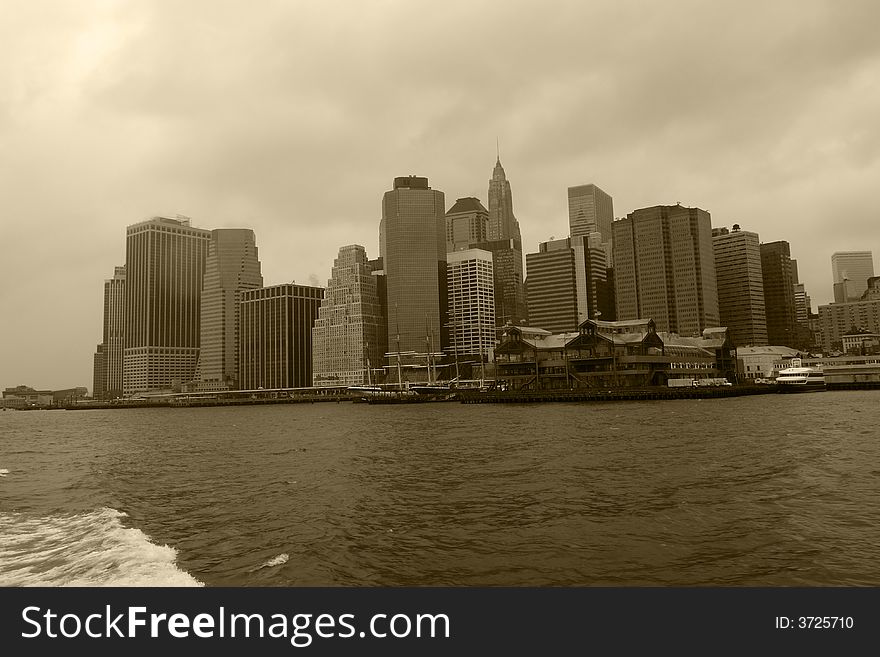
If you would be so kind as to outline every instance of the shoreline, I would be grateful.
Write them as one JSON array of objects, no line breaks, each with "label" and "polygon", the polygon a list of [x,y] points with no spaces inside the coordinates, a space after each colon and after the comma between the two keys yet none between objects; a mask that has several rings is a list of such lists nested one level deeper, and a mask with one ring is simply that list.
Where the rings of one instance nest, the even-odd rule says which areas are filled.
[{"label": "shoreline", "polygon": [[[787,394],[776,386],[766,385],[741,385],[731,386],[684,388],[665,388],[659,387],[641,388],[552,390],[532,391],[471,391],[465,390],[435,396],[429,395],[403,399],[374,400],[378,404],[458,402],[464,404],[503,403],[603,402],[622,401],[649,401],[695,399],[713,399],[772,394]],[[47,407],[29,407],[9,410],[33,411],[38,410],[104,410],[219,407],[319,403],[375,403],[371,398],[357,394],[338,394],[334,395],[306,395],[282,398],[194,399],[179,398],[147,401],[98,401]],[[842,384],[830,384],[824,391],[880,390],[880,382],[857,382]]]}]

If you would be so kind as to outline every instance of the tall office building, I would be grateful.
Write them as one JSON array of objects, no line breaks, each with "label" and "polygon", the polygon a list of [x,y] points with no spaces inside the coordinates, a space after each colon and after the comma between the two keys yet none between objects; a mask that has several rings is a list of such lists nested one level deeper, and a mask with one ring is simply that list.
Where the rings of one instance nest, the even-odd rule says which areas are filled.
[{"label": "tall office building", "polygon": [[491,252],[478,249],[470,249],[456,251],[447,255],[448,277],[447,275],[451,344],[446,350],[455,355],[456,361],[463,357],[482,357],[484,361],[489,361],[494,350],[496,325],[495,318],[493,263]]},{"label": "tall office building", "polygon": [[427,177],[395,177],[392,190],[384,194],[382,206],[381,246],[386,279],[388,348],[394,352],[439,352],[448,345],[446,265],[446,226],[444,193],[429,187]]},{"label": "tall office building", "polygon": [[525,323],[527,315],[525,292],[523,282],[523,264],[521,243],[517,240],[512,238],[504,240],[497,240],[471,243],[470,247],[490,252],[493,257],[494,294],[495,304],[494,314],[497,326],[501,327],[507,324],[520,325]]},{"label": "tall office building", "polygon": [[200,339],[201,292],[211,231],[191,227],[189,218],[178,218],[158,217],[127,227],[126,244],[125,319],[125,337],[123,361],[123,389],[125,395],[172,389],[194,378],[198,359]]},{"label": "tall office building", "polygon": [[786,240],[760,244],[762,273],[765,302],[768,341],[770,345],[797,348],[799,341],[794,293],[794,275],[789,243]]},{"label": "tall office building", "polygon": [[379,305],[380,329],[378,335],[379,344],[378,353],[382,355],[388,352],[388,330],[387,319],[388,315],[387,292],[387,279],[384,268],[384,260],[382,257],[367,261],[371,271],[371,275],[375,278],[377,296]]},{"label": "tall office building", "polygon": [[867,280],[874,276],[873,256],[871,251],[862,251],[858,252],[834,252],[831,257],[832,267],[834,299],[835,303],[842,303],[859,300],[861,296],[867,289]]},{"label": "tall office building", "polygon": [[768,344],[759,236],[755,233],[741,230],[735,223],[731,232],[726,228],[715,228],[712,232],[720,321],[721,325],[727,327],[732,341],[738,346],[762,346]]},{"label": "tall office building", "polygon": [[489,209],[488,236],[488,241],[514,239],[521,242],[520,228],[513,211],[511,187],[501,163],[499,155],[489,181],[488,196]]},{"label": "tall office building", "polygon": [[93,357],[93,382],[92,395],[93,399],[106,399],[106,360],[104,350],[106,346],[102,343],[97,345],[96,351]]},{"label": "tall office building", "polygon": [[640,209],[613,223],[614,278],[617,320],[654,319],[658,331],[673,332],[683,336],[699,336],[705,328],[719,326],[719,313],[710,214],[704,210],[676,205]]},{"label": "tall office building", "polygon": [[212,231],[207,255],[201,300],[200,351],[197,378],[199,390],[213,390],[234,389],[238,388],[239,320],[239,303],[242,290],[262,288],[263,282],[254,233],[249,229],[218,229]]},{"label": "tall office building", "polygon": [[124,330],[125,314],[125,288],[126,270],[125,266],[116,266],[113,278],[104,281],[102,336],[103,340],[95,355],[93,397],[97,399],[111,399],[123,397],[123,358],[125,334]]},{"label": "tall office building", "polygon": [[843,351],[843,336],[852,334],[853,328],[862,329],[875,334],[880,333],[880,289],[873,295],[869,287],[869,293],[864,295],[863,299],[856,301],[823,305],[818,307],[819,322],[823,349],[828,352],[838,349]]},{"label": "tall office building", "polygon": [[515,325],[524,323],[527,312],[525,294],[523,286],[523,251],[519,224],[513,212],[511,187],[498,157],[488,186],[488,207],[489,217],[486,240],[472,243],[470,247],[490,251],[493,255],[496,324],[500,326],[510,323]]},{"label": "tall office building", "polygon": [[613,201],[611,196],[593,184],[568,187],[568,200],[570,237],[588,236],[597,233],[601,236],[602,249],[605,248],[607,266],[612,268],[612,245]]},{"label": "tall office building", "polygon": [[489,213],[476,197],[459,198],[446,214],[446,253],[471,248],[470,244],[486,241],[487,237],[487,228]]},{"label": "tall office building", "polygon": [[359,245],[342,246],[332,267],[332,271],[320,309],[312,330],[313,382],[314,386],[359,385],[375,382],[373,371],[382,368],[386,335],[380,335],[384,328],[378,285],[379,279],[374,275],[364,247]]},{"label": "tall office building", "polygon": [[581,236],[540,243],[538,253],[527,254],[527,296],[529,322],[531,326],[554,332],[575,331],[584,320],[610,316],[611,312],[603,303],[604,284],[606,280],[605,253],[600,243],[593,242],[591,247],[589,236]]},{"label": "tall office building", "polygon": [[240,305],[240,337],[239,368],[240,388],[247,390],[312,387],[312,331],[324,293],[324,288],[299,285],[290,283],[242,291]]}]

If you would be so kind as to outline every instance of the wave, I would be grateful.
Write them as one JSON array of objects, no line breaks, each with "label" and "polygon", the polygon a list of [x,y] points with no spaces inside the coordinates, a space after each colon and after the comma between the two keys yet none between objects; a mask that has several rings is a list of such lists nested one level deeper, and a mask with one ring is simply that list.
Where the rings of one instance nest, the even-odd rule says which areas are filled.
[{"label": "wave", "polygon": [[9,470],[4,468],[5,469],[0,469],[0,477],[6,477],[9,472]]},{"label": "wave", "polygon": [[111,508],[103,508],[95,511],[75,515],[38,517],[20,513],[0,513],[0,586],[202,586],[200,582],[176,566],[177,550],[168,546],[154,544],[140,529],[124,527],[121,521],[127,514]]},{"label": "wave", "polygon": [[286,553],[282,553],[268,560],[259,566],[253,569],[251,572],[265,568],[269,568],[281,565],[287,563],[289,559],[289,555]]}]

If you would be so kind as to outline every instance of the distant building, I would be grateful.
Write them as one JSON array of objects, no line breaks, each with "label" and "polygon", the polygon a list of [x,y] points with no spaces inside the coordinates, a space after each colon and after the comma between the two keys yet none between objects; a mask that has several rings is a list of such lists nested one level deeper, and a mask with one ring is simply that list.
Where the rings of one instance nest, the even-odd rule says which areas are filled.
[{"label": "distant building", "polygon": [[578,324],[578,316],[576,278],[574,255],[570,238],[539,243],[539,252],[526,254],[527,274],[526,285],[528,314],[530,318],[530,324],[541,327],[552,333],[559,333],[575,330]]},{"label": "distant building", "polygon": [[4,389],[2,395],[4,408],[21,408],[37,406],[38,407],[48,407],[54,405],[54,395],[53,391],[47,390],[36,390],[27,386],[21,385],[16,387]]},{"label": "distant building", "polygon": [[606,252],[606,267],[612,267],[612,244],[613,230],[612,226],[614,217],[612,197],[592,183],[568,188],[568,203],[570,234],[571,238],[580,237],[587,237],[598,233],[601,246]]},{"label": "distant building", "polygon": [[75,402],[86,397],[88,393],[87,387],[79,387],[55,391],[45,390],[36,390],[27,386],[20,385],[14,388],[8,388],[3,391],[0,406],[5,408],[52,407]]},{"label": "distant building", "polygon": [[676,205],[638,209],[613,223],[614,277],[616,314],[618,321],[650,317],[655,321],[658,330],[671,332],[683,336],[699,336],[705,328],[719,326],[719,313],[710,214],[704,210]]},{"label": "distant building", "polygon": [[863,332],[852,334],[842,336],[842,346],[844,354],[861,355],[875,355],[880,353],[880,333]]},{"label": "distant building", "polygon": [[189,218],[155,217],[127,228],[126,246],[125,317],[125,342],[123,358],[123,391],[126,396],[154,391],[171,390],[194,378],[198,361],[200,340],[201,293],[209,242],[211,238],[211,231],[191,227]]},{"label": "distant building", "polygon": [[775,378],[775,368],[774,363],[784,358],[792,358],[798,356],[800,352],[798,350],[783,346],[753,346],[737,347],[736,352],[740,382],[753,382],[757,379],[766,379]]},{"label": "distant building", "polygon": [[446,226],[444,193],[429,187],[427,177],[395,177],[392,190],[385,193],[383,197],[380,254],[383,259],[387,293],[387,329],[389,351],[426,353],[426,343],[433,344],[433,350],[440,351],[448,344],[446,261]]},{"label": "distant building", "polygon": [[860,298],[863,301],[867,300],[880,299],[880,277],[876,276],[868,278],[867,284],[867,288]]},{"label": "distant building", "polygon": [[795,348],[799,347],[796,307],[794,293],[794,285],[796,281],[794,274],[788,241],[776,241],[760,245],[762,271],[767,323],[767,336],[769,344]]},{"label": "distant building", "polygon": [[299,285],[291,283],[241,291],[240,320],[241,329],[239,366],[240,388],[245,390],[312,387],[312,330],[324,293],[323,288]]},{"label": "distant building", "polygon": [[486,241],[487,237],[487,226],[490,214],[476,197],[459,198],[446,214],[446,249],[447,253],[471,248],[471,244]]},{"label": "distant building", "polygon": [[867,283],[868,279],[874,276],[873,256],[871,251],[858,251],[854,252],[834,252],[831,257],[833,282],[834,298],[835,303],[844,303],[858,300],[868,287]]},{"label": "distant building", "polygon": [[524,288],[523,261],[523,253],[520,227],[513,211],[511,187],[498,157],[488,186],[488,203],[489,221],[487,227],[487,240],[471,243],[469,247],[490,251],[493,255],[496,325],[502,326],[508,323],[521,323],[525,320],[527,311]]},{"label": "distant building", "polygon": [[97,399],[110,399],[123,397],[123,365],[125,330],[125,292],[126,270],[125,266],[116,266],[113,278],[104,281],[102,332],[103,341],[98,347],[94,358],[93,397]]},{"label": "distant building", "polygon": [[523,324],[527,316],[527,310],[523,276],[523,263],[521,242],[513,238],[508,239],[472,243],[470,247],[490,252],[493,258],[494,292],[494,299],[495,305],[494,314],[497,327],[501,327],[507,324]]},{"label": "distant building", "polygon": [[475,358],[484,362],[489,361],[494,350],[496,330],[494,294],[493,261],[491,252],[475,249],[470,249],[447,254],[450,337],[451,344],[446,350],[454,356],[454,362]]},{"label": "distant building", "polygon": [[730,329],[731,338],[736,345],[767,345],[767,331],[759,239],[756,233],[741,230],[737,224],[731,232],[726,228],[713,228],[712,235],[719,306],[720,324]]},{"label": "distant building", "polygon": [[376,382],[376,371],[382,371],[386,339],[379,288],[379,278],[374,275],[364,247],[360,245],[348,245],[340,248],[332,268],[331,276],[312,331],[313,386],[361,385]]},{"label": "distant building", "polygon": [[106,378],[107,370],[105,350],[105,345],[102,343],[97,345],[96,351],[93,358],[93,391],[92,395],[94,399],[105,399],[107,388]]},{"label": "distant building", "polygon": [[513,211],[511,187],[498,157],[490,179],[488,192],[489,220],[487,229],[489,241],[513,239],[521,243],[520,227]]},{"label": "distant building", "polygon": [[242,291],[262,287],[263,281],[254,232],[249,229],[218,229],[211,232],[202,291],[200,325],[200,351],[196,389],[202,390],[238,389],[239,321],[239,304]]},{"label": "distant building", "polygon": [[870,299],[844,303],[835,303],[819,306],[819,320],[824,351],[828,353],[836,349],[842,349],[842,342],[843,336],[853,334],[853,329],[861,330],[870,333],[880,333],[880,297]]},{"label": "distant building", "polygon": [[574,331],[584,320],[609,316],[611,311],[608,307],[612,302],[607,284],[605,252],[596,237],[580,236],[540,243],[538,253],[527,254],[528,296],[528,315],[530,324],[554,332]]}]

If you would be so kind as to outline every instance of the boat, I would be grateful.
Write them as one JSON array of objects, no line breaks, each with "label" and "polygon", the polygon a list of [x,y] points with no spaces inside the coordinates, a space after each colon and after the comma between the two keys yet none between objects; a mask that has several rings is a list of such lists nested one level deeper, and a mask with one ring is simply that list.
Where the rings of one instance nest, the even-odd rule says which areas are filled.
[{"label": "boat", "polygon": [[411,385],[410,390],[420,395],[431,395],[448,394],[454,390],[449,385],[437,384],[428,384],[426,385]]},{"label": "boat", "polygon": [[776,379],[776,383],[780,392],[813,392],[826,390],[824,373],[820,367],[810,367],[802,365],[800,359],[793,359],[790,365],[790,367],[780,370]]}]

